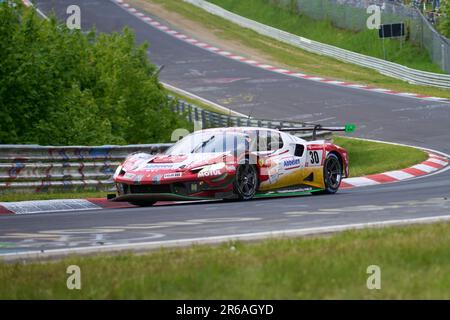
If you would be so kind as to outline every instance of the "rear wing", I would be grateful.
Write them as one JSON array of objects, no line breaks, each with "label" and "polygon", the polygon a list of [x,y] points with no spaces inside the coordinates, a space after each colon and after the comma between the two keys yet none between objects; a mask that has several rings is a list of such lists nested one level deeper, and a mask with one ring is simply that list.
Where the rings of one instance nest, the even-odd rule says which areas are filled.
[{"label": "rear wing", "polygon": [[305,127],[289,128],[281,128],[283,127],[278,128],[279,131],[286,132],[301,132],[312,131],[313,133],[312,140],[316,140],[316,135],[317,131],[343,132],[345,132],[350,133],[355,131],[356,129],[356,125],[354,124],[346,124],[345,126],[339,127],[333,127],[323,126],[318,124],[316,125],[306,125]]}]

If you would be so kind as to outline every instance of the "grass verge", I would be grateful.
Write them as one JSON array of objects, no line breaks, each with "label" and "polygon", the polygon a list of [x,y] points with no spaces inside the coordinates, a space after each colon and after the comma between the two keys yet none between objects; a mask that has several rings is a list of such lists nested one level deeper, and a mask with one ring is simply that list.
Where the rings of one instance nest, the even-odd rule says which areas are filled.
[{"label": "grass verge", "polygon": [[415,148],[368,141],[335,136],[333,140],[338,145],[344,148],[349,152],[350,164],[350,176],[355,177],[384,172],[394,170],[403,169],[424,161],[428,158],[428,154],[421,150]]},{"label": "grass verge", "polygon": [[[353,177],[377,173],[405,168],[421,162],[427,160],[427,154],[421,150],[409,147],[398,146],[389,144],[373,142],[336,136],[334,139],[334,143],[347,149],[350,159],[350,175]],[[8,194],[0,195],[0,202],[8,202],[32,200],[64,199],[81,198],[97,198],[106,197],[107,192],[66,192],[62,193],[52,193]]]},{"label": "grass verge", "polygon": [[[378,35],[378,29],[374,30],[366,30],[358,32],[343,29],[335,27],[329,20],[314,20],[303,14],[298,13],[289,8],[273,4],[266,0],[208,0],[208,1],[237,14],[290,33],[323,43],[366,55],[384,59],[383,43]],[[393,62],[413,68],[431,72],[444,73],[440,68],[432,62],[426,50],[408,41],[402,42],[395,39],[385,39],[384,43],[387,59]],[[363,10],[355,8],[354,17],[360,16]],[[343,18],[350,18],[345,16],[342,12]]]},{"label": "grass verge", "polygon": [[[431,87],[414,85],[382,75],[373,70],[342,62],[335,59],[310,53],[297,48],[258,34],[250,30],[238,26],[198,8],[179,0],[127,0],[131,5],[159,16],[177,28],[180,24],[181,19],[189,20],[192,26],[190,33],[208,42],[210,34],[222,47],[251,58],[258,59],[264,62],[308,74],[357,83],[399,91],[422,94],[450,99],[450,90]],[[155,11],[162,8],[171,14],[163,14],[163,11]],[[185,29],[186,23],[180,26]]]},{"label": "grass verge", "polygon": [[[73,257],[54,262],[24,263],[10,264],[0,263],[0,299],[450,299],[450,223],[440,223],[429,225],[349,231],[327,237],[268,240],[256,243],[230,243],[217,246],[196,246],[180,249],[166,249],[143,255],[123,254],[115,256]],[[66,285],[68,265],[78,265],[81,270],[81,290],[67,290]],[[369,290],[366,285],[368,277],[367,267],[375,264],[381,268],[381,290]]]},{"label": "grass verge", "polygon": [[229,115],[229,111],[228,113],[221,109],[215,107],[214,105],[208,104],[198,99],[195,99],[190,97],[168,89],[165,89],[167,93],[171,96],[175,97],[177,99],[182,100],[190,104],[196,105],[197,106],[205,110],[221,114],[228,115]]}]

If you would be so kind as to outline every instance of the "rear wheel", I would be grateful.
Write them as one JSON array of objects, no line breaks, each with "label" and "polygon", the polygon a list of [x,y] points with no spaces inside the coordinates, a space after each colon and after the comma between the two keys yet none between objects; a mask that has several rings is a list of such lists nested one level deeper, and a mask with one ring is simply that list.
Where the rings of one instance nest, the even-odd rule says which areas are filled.
[{"label": "rear wheel", "polygon": [[256,167],[247,163],[239,165],[236,171],[236,175],[234,183],[234,192],[239,200],[249,200],[253,198],[256,192],[258,185],[258,177]]},{"label": "rear wheel", "polygon": [[156,202],[157,201],[140,200],[138,201],[130,201],[129,203],[136,206],[143,207],[148,207],[153,206]]},{"label": "rear wheel", "polygon": [[315,194],[333,194],[337,192],[339,188],[342,178],[342,166],[340,160],[336,154],[330,153],[327,157],[325,161],[324,168],[324,179],[325,189],[321,191],[312,193]]}]

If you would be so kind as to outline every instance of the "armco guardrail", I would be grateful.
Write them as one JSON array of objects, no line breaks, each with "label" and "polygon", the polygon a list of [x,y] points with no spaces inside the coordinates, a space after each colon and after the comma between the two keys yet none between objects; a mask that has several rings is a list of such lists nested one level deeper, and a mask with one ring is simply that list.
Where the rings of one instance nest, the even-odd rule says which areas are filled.
[{"label": "armco guardrail", "polygon": [[218,6],[203,0],[183,0],[186,2],[196,6],[210,13],[246,28],[250,29],[262,35],[281,41],[308,51],[317,54],[329,56],[346,62],[373,69],[385,75],[406,81],[410,83],[446,88],[450,88],[450,75],[433,73],[409,68],[395,63],[372,57],[367,56],[336,47],[311,40],[271,27],[228,11]]},{"label": "armco guardrail", "polygon": [[306,123],[298,122],[293,122],[282,120],[266,120],[250,118],[250,117],[247,118],[217,113],[203,109],[197,106],[188,103],[182,100],[178,100],[178,102],[172,107],[174,112],[185,114],[187,119],[191,122],[196,122],[200,123],[202,128],[223,127],[239,126],[258,127],[272,128],[273,129],[281,127],[303,127]]},{"label": "armco guardrail", "polygon": [[98,190],[108,190],[113,186],[111,178],[119,163],[130,153],[139,151],[148,152],[153,154],[165,151],[172,144],[151,144],[149,145],[109,146],[90,147],[86,146],[47,147],[35,145],[0,145],[0,193],[13,192],[33,192],[66,191],[75,189]]}]

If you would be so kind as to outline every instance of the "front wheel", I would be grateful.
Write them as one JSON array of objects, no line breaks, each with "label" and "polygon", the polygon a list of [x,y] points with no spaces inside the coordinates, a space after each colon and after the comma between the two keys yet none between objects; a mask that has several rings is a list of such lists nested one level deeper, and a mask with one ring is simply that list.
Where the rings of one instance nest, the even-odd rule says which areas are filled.
[{"label": "front wheel", "polygon": [[236,196],[237,196],[239,200],[249,200],[253,198],[257,190],[258,184],[258,178],[256,166],[246,163],[241,165],[237,169],[234,184],[234,192]]},{"label": "front wheel", "polygon": [[339,188],[342,178],[343,174],[342,173],[342,166],[340,161],[337,155],[330,153],[327,157],[325,161],[324,168],[324,179],[325,189],[321,191],[312,193],[315,194],[333,194],[337,192]]}]

